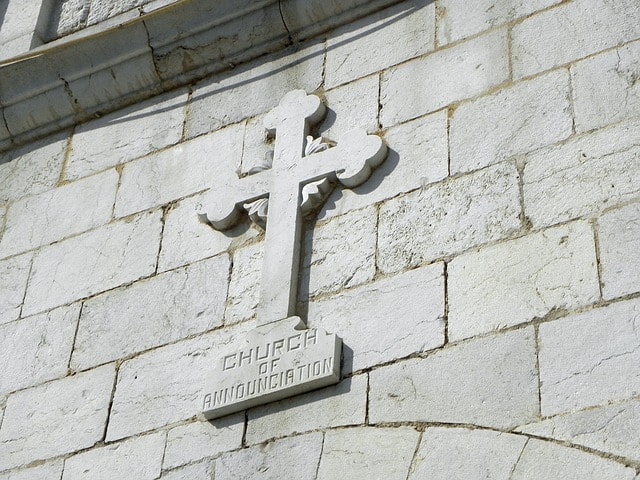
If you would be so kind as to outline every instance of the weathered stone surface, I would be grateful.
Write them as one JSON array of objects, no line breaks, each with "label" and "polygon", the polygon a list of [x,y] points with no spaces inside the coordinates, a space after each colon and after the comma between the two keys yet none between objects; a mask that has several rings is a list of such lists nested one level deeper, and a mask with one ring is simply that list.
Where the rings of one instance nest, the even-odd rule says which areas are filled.
[{"label": "weathered stone surface", "polygon": [[524,172],[524,191],[525,213],[536,227],[548,225],[599,212],[608,207],[637,198],[640,194],[640,183],[635,180],[640,177],[640,123],[636,120],[579,137],[564,144],[543,149],[527,156]]},{"label": "weathered stone surface", "polygon": [[640,56],[640,42],[635,42],[576,63],[571,67],[576,123],[576,130],[580,132],[590,130],[640,114],[640,84],[637,80],[640,76],[640,66],[637,60]]},{"label": "weathered stone surface", "polygon": [[210,370],[212,362],[219,356],[220,351],[241,343],[248,329],[247,324],[229,329],[220,330],[189,340],[156,349],[124,362],[120,368],[107,435],[107,441],[115,440],[192,417],[202,411],[202,395],[206,377]]},{"label": "weathered stone surface", "polygon": [[113,382],[115,377],[115,369],[112,364],[16,393],[9,397],[0,434],[0,470],[12,468],[37,460],[44,459],[90,447],[102,438],[107,417]]},{"label": "weathered stone surface", "polygon": [[561,0],[480,0],[469,3],[463,0],[443,0],[438,3],[439,9],[437,18],[438,22],[437,39],[440,45],[447,44],[495,27],[558,3]]},{"label": "weathered stone surface", "polygon": [[372,280],[375,274],[376,229],[377,223],[377,212],[375,208],[368,208],[363,210],[355,211],[336,218],[323,225],[318,226],[307,232],[304,242],[304,258],[302,264],[302,294],[305,298],[307,292],[312,297],[323,293],[332,292],[359,285]]},{"label": "weathered stone surface", "polygon": [[634,480],[635,471],[611,460],[602,458],[579,450],[535,439],[529,439],[510,477],[514,480],[544,479],[553,480],[583,480],[587,478],[613,480]]},{"label": "weathered stone surface", "polygon": [[343,341],[343,369],[345,373],[356,371],[437,347],[444,343],[444,288],[443,265],[438,263],[377,281],[370,284],[310,303],[308,311],[308,325],[320,327],[338,335]]},{"label": "weathered stone surface", "polygon": [[608,299],[640,291],[640,203],[636,203],[608,213],[602,216],[598,222],[598,236],[603,287],[603,296]]},{"label": "weathered stone surface", "polygon": [[572,309],[595,302],[600,296],[595,248],[592,227],[586,222],[577,222],[486,248],[457,257],[448,265],[448,303],[449,307],[448,326],[449,338],[454,341],[525,322],[545,315],[555,309]]},{"label": "weathered stone surface", "polygon": [[382,104],[381,121],[382,126],[389,127],[399,123],[442,108],[453,102],[473,97],[508,79],[508,60],[506,31],[498,30],[450,48],[444,49],[424,57],[390,69],[382,75],[380,104]]},{"label": "weathered stone surface", "polygon": [[90,5],[90,0],[61,0],[54,10],[54,11],[48,35],[51,39],[68,34],[85,26],[89,11]]},{"label": "weathered stone surface", "polygon": [[246,437],[247,444],[254,444],[273,438],[282,437],[313,430],[332,428],[340,426],[362,424],[365,420],[367,389],[367,375],[359,375],[344,380],[339,384],[270,404],[254,408],[249,410]]},{"label": "weathered stone surface", "polygon": [[231,230],[223,232],[216,231],[209,225],[198,221],[196,214],[197,207],[202,201],[203,195],[196,195],[172,205],[165,215],[162,244],[159,259],[159,271],[164,271],[178,267],[216,255],[229,249],[233,249],[247,241],[261,234],[260,230],[243,224]]},{"label": "weathered stone surface", "polygon": [[527,19],[513,28],[512,37],[513,75],[517,78],[534,74],[591,54],[630,40],[640,37],[640,12],[636,0],[620,0],[613,4],[605,0],[582,0],[561,5]]},{"label": "weathered stone surface", "polygon": [[0,191],[0,204],[20,199],[25,196],[41,193],[54,187],[58,181],[61,173],[64,155],[68,142],[69,132],[63,132],[40,141],[11,151],[0,153],[0,183],[2,187]]},{"label": "weathered stone surface", "polygon": [[242,144],[243,129],[240,124],[206,136],[183,143],[163,151],[129,163],[124,166],[116,203],[115,214],[120,217],[161,205],[198,192],[214,186],[220,169],[239,164]]},{"label": "weathered stone surface", "polygon": [[534,435],[568,442],[636,461],[640,461],[640,400],[636,399],[630,401],[577,412],[551,418],[538,423],[534,423],[518,428],[518,431]]},{"label": "weathered stone surface", "polygon": [[[4,44],[7,41],[28,34],[33,37],[37,20],[43,3],[42,0],[34,0],[28,3],[22,2],[15,0],[8,0],[3,2],[2,15],[2,28],[0,31],[0,44]],[[28,49],[28,44],[24,51],[25,53]]]},{"label": "weathered stone surface", "polygon": [[66,460],[62,480],[90,479],[95,480],[109,480],[117,478],[133,478],[143,480],[152,480],[159,477],[165,444],[165,432],[156,433],[109,445],[78,454]]},{"label": "weathered stone surface", "polygon": [[298,480],[315,480],[317,467],[322,449],[323,439],[323,433],[310,433],[310,434],[284,439],[231,453],[225,454],[216,460],[215,469],[215,480],[241,479],[246,480],[275,480],[285,478],[294,478]]},{"label": "weathered stone surface", "polygon": [[115,169],[47,191],[38,195],[21,199],[10,206],[6,220],[5,232],[0,243],[0,258],[5,257],[51,243],[67,237],[107,223],[111,218],[119,176]]},{"label": "weathered stone surface", "polygon": [[327,112],[323,121],[318,125],[317,130],[323,137],[339,142],[345,134],[354,129],[364,129],[369,133],[373,133],[377,130],[378,108],[379,75],[372,75],[326,92],[325,97],[327,108]]},{"label": "weathered stone surface", "polygon": [[161,228],[160,211],[149,214],[144,214],[132,219],[115,223],[42,249],[34,259],[31,275],[23,309],[23,315],[29,315],[119,286],[123,284],[151,274],[155,268]]},{"label": "weathered stone surface", "polygon": [[163,480],[192,480],[196,479],[203,480],[212,480],[214,477],[214,469],[215,463],[212,461],[208,460],[170,471],[164,473],[161,478]]},{"label": "weathered stone surface", "polygon": [[518,154],[523,154],[567,138],[572,132],[572,111],[570,105],[569,76],[566,70],[560,70],[516,85],[460,106],[454,112],[450,126],[451,172],[455,173],[473,170],[496,163]]},{"label": "weathered stone surface", "polygon": [[105,2],[93,0],[91,2],[91,6],[88,17],[88,24],[90,25],[101,22],[114,16],[150,2],[150,0],[119,0],[115,2]]},{"label": "weathered stone surface", "polygon": [[416,459],[408,480],[426,479],[433,480],[450,480],[455,471],[455,478],[476,479],[508,480],[511,473],[527,440],[526,437],[498,432],[478,429],[431,427],[424,431],[420,446],[416,453]]},{"label": "weathered stone surface", "polygon": [[43,480],[60,479],[63,467],[63,463],[60,459],[59,461],[50,462],[34,467],[26,469],[13,471],[5,473],[0,473],[0,480]]},{"label": "weathered stone surface", "polygon": [[135,353],[211,329],[222,324],[230,264],[228,256],[224,255],[159,275],[123,288],[105,293],[85,302],[77,332],[71,366],[75,369],[82,369],[128,356]]},{"label": "weathered stone surface", "polygon": [[243,144],[241,164],[239,170],[241,175],[247,175],[250,171],[256,167],[262,167],[266,164],[271,163],[274,154],[275,144],[275,136],[267,131],[264,124],[265,113],[243,121],[245,130]]},{"label": "weathered stone surface", "polygon": [[225,324],[234,323],[251,318],[255,316],[260,294],[260,284],[262,267],[264,255],[264,242],[259,242],[236,250],[233,254],[233,264],[229,288],[227,295],[227,305],[225,313]]},{"label": "weathered stone surface", "polygon": [[440,351],[426,358],[409,360],[375,370],[370,373],[370,383],[369,418],[371,423],[406,421],[426,421],[474,424],[500,428],[511,428],[534,419],[538,412],[538,394],[534,337],[533,327],[469,342]]},{"label": "weathered stone surface", "polygon": [[322,480],[341,478],[347,478],[355,480],[363,480],[372,478],[372,472],[376,477],[391,480],[405,480],[418,442],[419,434],[413,427],[383,428],[361,427],[354,429],[330,430],[325,435],[325,440],[318,472],[317,479]]},{"label": "weathered stone surface", "polygon": [[31,252],[23,255],[0,261],[0,324],[10,322],[17,319],[20,315],[31,267],[33,255]]},{"label": "weathered stone surface", "polygon": [[419,265],[446,255],[450,255],[489,241],[507,237],[520,229],[518,216],[520,211],[517,173],[514,165],[503,163],[470,175],[436,184],[388,201],[381,206],[378,233],[378,266],[384,273],[388,273]]},{"label": "weathered stone surface", "polygon": [[215,456],[223,452],[239,449],[242,444],[244,425],[244,414],[237,414],[210,422],[196,422],[174,428],[168,431],[167,444],[163,464],[163,469],[170,469],[198,461],[205,458]]},{"label": "weathered stone surface", "polygon": [[241,343],[231,348],[219,353],[211,367],[203,393],[203,413],[206,419],[217,418],[270,402],[283,399],[338,383],[340,379],[341,340],[335,335],[321,329],[307,328],[298,316],[292,316],[278,321],[260,323],[258,327],[250,331]]},{"label": "weathered stone surface", "polygon": [[231,72],[202,82],[195,87],[186,123],[186,134],[188,138],[216,130],[224,126],[265,112],[276,105],[285,93],[296,88],[311,92],[317,89],[322,83],[324,43],[312,43],[289,49],[278,55],[262,58],[258,61],[238,67]]},{"label": "weathered stone surface", "polygon": [[65,307],[5,325],[0,326],[0,396],[13,391],[66,375],[80,309],[80,304],[69,307]]},{"label": "weathered stone surface", "polygon": [[132,106],[78,126],[74,133],[71,145],[71,150],[64,174],[66,179],[76,179],[134,159],[176,143],[181,140],[187,94],[184,90],[177,93],[173,92],[146,102]]},{"label": "weathered stone surface", "polygon": [[422,0],[412,0],[379,12],[331,33],[327,46],[326,75],[326,85],[330,88],[370,74],[432,50],[434,45],[435,11],[433,3]]},{"label": "weathered stone surface", "polygon": [[590,406],[602,404],[612,400],[628,398],[637,395],[640,390],[640,336],[638,328],[640,321],[640,300],[631,300],[592,310],[541,325],[539,333],[540,349],[541,410],[544,417]]},{"label": "weathered stone surface", "polygon": [[[336,190],[328,199],[319,215],[320,219],[343,214],[349,211],[367,206],[395,196],[444,179],[448,173],[447,111],[441,111],[391,128],[385,133],[385,140],[389,147],[388,158],[373,173],[370,179],[360,187]],[[342,88],[347,88],[354,84],[350,84]]]}]

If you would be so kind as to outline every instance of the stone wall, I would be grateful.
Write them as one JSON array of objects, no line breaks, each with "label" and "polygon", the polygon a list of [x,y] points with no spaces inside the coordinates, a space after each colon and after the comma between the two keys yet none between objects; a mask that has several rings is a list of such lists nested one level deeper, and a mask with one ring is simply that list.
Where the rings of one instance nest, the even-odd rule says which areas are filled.
[{"label": "stone wall", "polygon": [[[640,458],[640,6],[636,0],[480,0],[407,0],[319,37],[5,153],[0,153],[0,479],[326,479],[639,479]],[[323,96],[330,111],[317,133],[336,142],[354,126],[382,134],[390,149],[388,159],[361,188],[335,191],[315,220],[306,224],[298,310],[309,324],[339,335],[344,341],[343,380],[337,385],[206,423],[200,416],[203,384],[217,353],[255,328],[264,234],[247,221],[226,234],[198,222],[194,208],[231,172],[248,173],[272,146],[260,121],[287,91],[298,88]]]}]

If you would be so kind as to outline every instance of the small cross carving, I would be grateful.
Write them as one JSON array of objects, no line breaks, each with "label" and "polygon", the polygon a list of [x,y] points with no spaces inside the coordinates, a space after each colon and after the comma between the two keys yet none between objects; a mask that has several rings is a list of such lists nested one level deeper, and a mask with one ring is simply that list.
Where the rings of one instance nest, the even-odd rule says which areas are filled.
[{"label": "small cross carving", "polygon": [[204,417],[211,419],[257,405],[336,383],[340,380],[341,339],[320,329],[312,328],[306,329],[301,319],[295,315],[301,243],[302,214],[309,208],[318,206],[335,183],[351,189],[363,183],[386,157],[386,147],[380,138],[360,130],[350,131],[337,146],[329,148],[309,135],[310,128],[324,118],[326,108],[318,97],[297,89],[287,94],[265,118],[265,127],[271,134],[276,133],[275,149],[271,168],[260,168],[241,179],[231,174],[216,190],[215,196],[200,206],[199,218],[220,231],[234,226],[246,211],[255,222],[266,226],[266,235],[258,316],[258,327],[248,334],[243,345],[237,346],[233,352],[221,355],[209,377],[203,400]]}]

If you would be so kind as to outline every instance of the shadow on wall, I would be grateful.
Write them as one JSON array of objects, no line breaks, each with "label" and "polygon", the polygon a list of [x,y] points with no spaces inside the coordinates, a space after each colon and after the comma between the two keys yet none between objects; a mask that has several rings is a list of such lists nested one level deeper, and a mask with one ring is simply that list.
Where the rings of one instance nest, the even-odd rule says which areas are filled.
[{"label": "shadow on wall", "polygon": [[0,0],[0,30],[1,32],[8,5],[8,0]]},{"label": "shadow on wall", "polygon": [[[386,28],[390,25],[403,20],[417,11],[430,5],[435,0],[425,0],[418,2],[401,2],[395,5],[380,9],[390,18],[383,22],[368,28],[362,28],[362,19],[353,21],[338,28],[345,33],[358,29],[363,29],[357,35],[317,50],[304,56],[299,56],[289,62],[283,64],[278,61],[301,50],[324,43],[326,38],[334,29],[310,39],[300,43],[292,43],[287,47],[277,52],[268,55],[268,62],[278,66],[264,73],[247,77],[247,73],[256,67],[257,58],[238,65],[232,65],[229,70],[207,75],[208,80],[200,79],[204,86],[219,84],[219,88],[214,88],[204,93],[191,96],[190,103],[216,95],[220,95],[237,88],[270,78],[288,70],[298,64],[325,54],[330,51],[344,46],[352,42],[366,37]],[[129,122],[133,122],[174,109],[176,105],[172,103],[161,109],[157,109],[152,113],[130,113],[124,118],[118,118],[112,114],[105,115],[104,122],[92,121],[90,129],[102,128],[107,125]],[[45,21],[50,22],[57,12],[53,10],[64,2],[50,0],[44,2],[38,21],[39,26]],[[20,146],[20,153],[24,154],[43,145],[46,139],[39,141]],[[0,154],[0,164],[12,161],[16,157],[14,149]],[[9,0],[0,0],[0,22]],[[185,86],[180,86],[173,89],[179,97],[179,90]],[[126,109],[130,111],[133,107],[129,106],[119,110]],[[277,95],[275,99],[276,104],[281,96]],[[375,11],[366,16],[375,15]],[[242,79],[234,80],[237,76]],[[270,92],[263,92],[268,96]],[[327,115],[332,115],[330,110]]]}]

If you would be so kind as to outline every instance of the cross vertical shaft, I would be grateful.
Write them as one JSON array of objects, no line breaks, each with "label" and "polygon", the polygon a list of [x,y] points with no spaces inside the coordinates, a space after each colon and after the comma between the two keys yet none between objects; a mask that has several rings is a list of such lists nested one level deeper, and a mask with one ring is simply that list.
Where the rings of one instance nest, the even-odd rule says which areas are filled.
[{"label": "cross vertical shaft", "polygon": [[306,119],[300,116],[293,116],[283,120],[278,129],[273,165],[273,174],[276,179],[269,195],[269,212],[264,255],[260,299],[257,316],[260,324],[265,324],[294,315],[298,288],[298,278],[301,249],[300,192],[300,180],[296,174],[296,166],[301,161],[304,147],[304,140],[309,128]]}]

